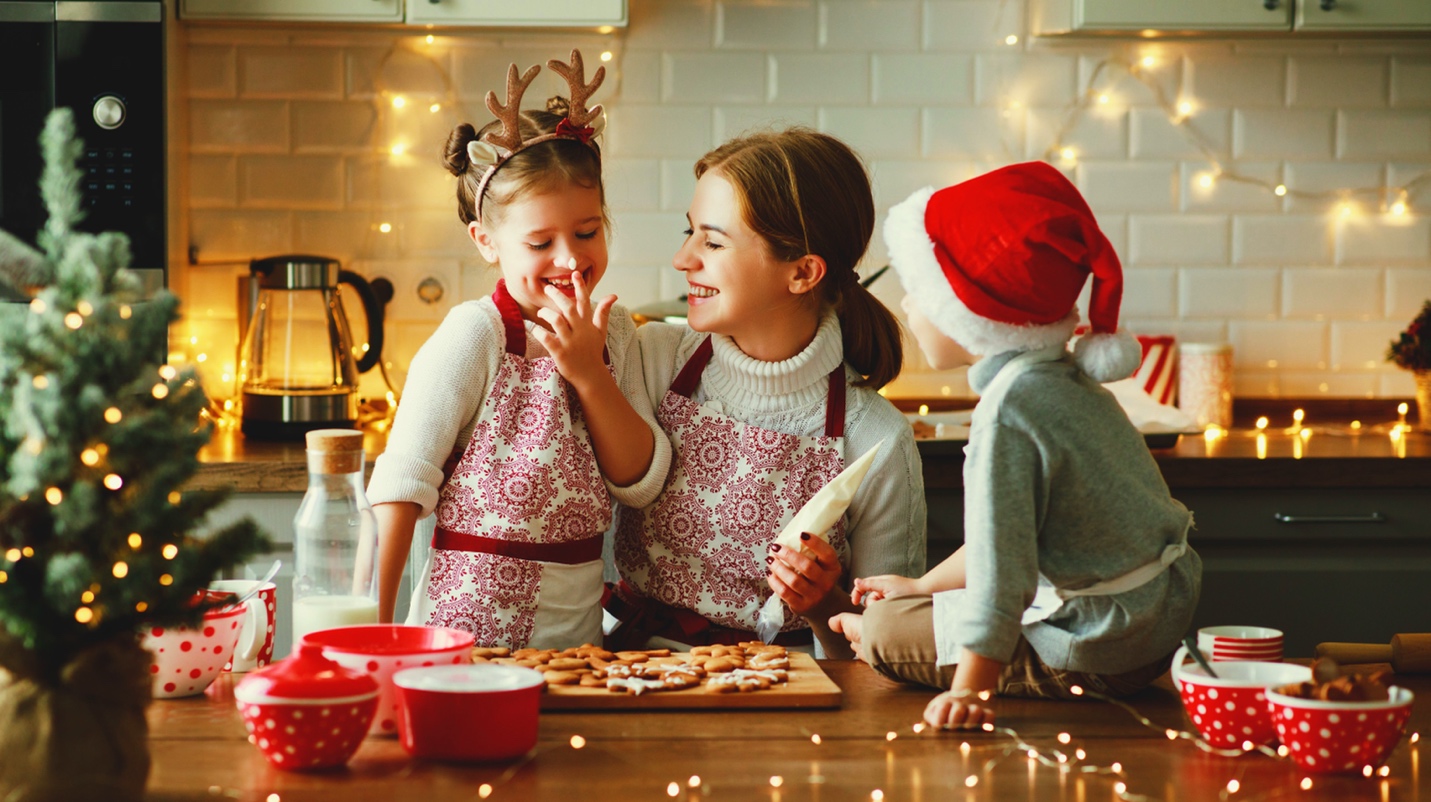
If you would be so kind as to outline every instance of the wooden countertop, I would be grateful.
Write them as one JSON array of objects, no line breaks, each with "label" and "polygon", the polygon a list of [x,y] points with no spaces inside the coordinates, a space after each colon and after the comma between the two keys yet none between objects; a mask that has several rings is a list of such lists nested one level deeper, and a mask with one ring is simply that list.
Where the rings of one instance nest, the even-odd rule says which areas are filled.
[{"label": "wooden countertop", "polygon": [[[1351,435],[1340,425],[1314,427],[1308,440],[1279,430],[1264,431],[1265,447],[1260,452],[1255,429],[1230,429],[1225,436],[1211,440],[1199,435],[1183,435],[1175,447],[1152,451],[1169,485],[1174,488],[1209,487],[1394,487],[1431,488],[1431,433],[1407,430],[1395,441],[1384,431],[1368,426],[1361,434]],[[211,442],[199,451],[200,470],[188,486],[205,489],[231,488],[240,493],[301,493],[307,486],[307,469],[303,443],[266,443],[246,440],[236,427],[217,428]],[[962,487],[962,441],[919,441],[927,488],[946,489]],[[366,431],[367,470],[386,445],[386,432]]]},{"label": "wooden countertop", "polygon": [[[1164,800],[1215,800],[1234,778],[1241,786],[1231,800],[1289,797],[1301,800],[1419,800],[1419,752],[1428,742],[1401,742],[1388,761],[1388,779],[1315,774],[1310,791],[1298,788],[1306,774],[1289,761],[1257,755],[1227,758],[1205,754],[1186,741],[1168,741],[1162,730],[1143,727],[1123,710],[1106,703],[997,699],[998,721],[1041,750],[1058,749],[1061,731],[1073,736],[1063,752],[1086,749],[1086,765],[1122,764],[1121,778],[1034,764],[1003,733],[913,733],[932,691],[895,685],[859,662],[825,661],[821,666],[844,689],[844,708],[832,711],[629,712],[543,713],[538,744],[526,758],[503,765],[431,764],[410,759],[395,739],[368,738],[345,770],[307,774],[282,772],[271,767],[250,743],[232,699],[232,675],[223,675],[204,697],[156,701],[149,710],[151,756],[149,799],[266,801],[422,799],[426,802],[493,800],[754,800],[830,802],[884,800],[1058,800],[1062,802],[1115,799],[1114,782],[1127,782],[1127,792]],[[1157,686],[1129,701],[1158,727],[1190,727],[1172,690]],[[1431,732],[1431,677],[1399,677],[1398,681],[1419,695],[1408,732]],[[586,739],[582,749],[570,746],[574,734]]]}]

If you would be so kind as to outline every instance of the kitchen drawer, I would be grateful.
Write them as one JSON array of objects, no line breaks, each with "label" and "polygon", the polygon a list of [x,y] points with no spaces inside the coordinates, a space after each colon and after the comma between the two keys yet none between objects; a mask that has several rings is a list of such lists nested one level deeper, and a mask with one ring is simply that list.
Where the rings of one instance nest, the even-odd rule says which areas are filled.
[{"label": "kitchen drawer", "polygon": [[1352,546],[1373,541],[1401,542],[1420,541],[1431,544],[1431,493],[1421,488],[1386,488],[1335,490],[1321,489],[1261,489],[1182,489],[1174,494],[1194,513],[1195,527],[1190,539],[1195,545],[1208,542],[1279,543],[1332,542]]}]

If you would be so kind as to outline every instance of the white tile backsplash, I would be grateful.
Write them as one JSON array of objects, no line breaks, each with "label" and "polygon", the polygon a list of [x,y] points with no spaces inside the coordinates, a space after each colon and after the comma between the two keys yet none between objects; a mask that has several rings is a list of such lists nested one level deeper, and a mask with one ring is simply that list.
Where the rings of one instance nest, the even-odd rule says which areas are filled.
[{"label": "white tile backsplash", "polygon": [[1317,56],[1297,56],[1290,59],[1288,100],[1293,107],[1385,107],[1387,103],[1389,64],[1386,58],[1357,58],[1353,57],[1333,59]]},{"label": "white tile backsplash", "polygon": [[[455,122],[490,120],[481,98],[502,85],[507,62],[540,63],[573,47],[614,53],[597,100],[607,108],[606,189],[614,224],[610,268],[601,286],[632,307],[678,296],[686,282],[670,265],[695,181],[690,167],[709,148],[745,131],[798,124],[825,130],[856,147],[870,168],[879,218],[864,270],[888,260],[879,229],[886,209],[922,186],[946,186],[1004,164],[1046,155],[1076,182],[1126,267],[1122,322],[1134,332],[1174,334],[1184,341],[1233,341],[1238,357],[1237,392],[1248,395],[1408,395],[1409,378],[1384,364],[1384,347],[1431,294],[1431,180],[1409,195],[1406,215],[1388,215],[1386,187],[1401,187],[1431,171],[1431,41],[1269,38],[1138,41],[1029,39],[1023,2],[1004,0],[630,0],[630,26],[610,36],[580,31],[445,31],[431,45],[403,31],[305,26],[192,26],[181,31],[188,239],[204,261],[233,260],[228,266],[192,268],[185,302],[216,340],[232,333],[232,273],[254,256],[302,249],[335,256],[357,271],[391,278],[397,287],[387,356],[397,376],[450,304],[489,293],[499,273],[481,262],[455,215],[452,177],[440,166],[439,152]],[[894,394],[966,394],[964,374],[932,372],[907,342],[910,353]],[[429,276],[444,284],[444,301],[429,307],[416,297],[416,285]],[[524,106],[566,88],[544,68]],[[1170,119],[1153,88],[1195,107],[1187,120]],[[878,295],[894,307],[903,295],[898,280],[886,279]],[[1155,63],[1129,71],[1108,58],[1139,60],[1146,55]],[[1085,114],[1072,110],[1097,75]],[[1222,173],[1209,188],[1198,179],[1213,169]],[[1280,181],[1291,191],[1280,199],[1268,190]]]}]

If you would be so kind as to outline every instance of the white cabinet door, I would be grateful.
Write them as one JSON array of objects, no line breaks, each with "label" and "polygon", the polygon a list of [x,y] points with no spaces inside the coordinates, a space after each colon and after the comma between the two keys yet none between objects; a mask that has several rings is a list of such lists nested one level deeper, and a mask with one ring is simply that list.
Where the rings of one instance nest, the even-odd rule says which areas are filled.
[{"label": "white cabinet door", "polygon": [[1035,33],[1042,35],[1057,34],[1141,32],[1152,31],[1161,33],[1239,31],[1291,31],[1294,0],[1033,0],[1031,11]]},{"label": "white cabinet door", "polygon": [[506,0],[407,0],[406,20],[410,23],[507,26],[527,25],[532,26],[625,26],[627,21],[626,0]]},{"label": "white cabinet door", "polygon": [[1075,0],[1081,12],[1078,16],[1079,27],[1084,29],[1135,30],[1145,29],[1203,31],[1228,30],[1289,30],[1291,26],[1291,0],[1151,0]]},{"label": "white cabinet door", "polygon": [[1318,31],[1431,30],[1431,3],[1426,0],[1298,0],[1296,30]]},{"label": "white cabinet door", "polygon": [[180,0],[179,17],[192,19],[303,20],[376,22],[400,22],[403,18],[402,0]]}]

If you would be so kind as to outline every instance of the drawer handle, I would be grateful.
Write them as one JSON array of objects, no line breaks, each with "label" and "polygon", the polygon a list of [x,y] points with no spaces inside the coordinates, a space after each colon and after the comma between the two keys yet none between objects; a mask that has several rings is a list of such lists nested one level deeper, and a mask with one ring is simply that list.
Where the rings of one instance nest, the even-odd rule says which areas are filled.
[{"label": "drawer handle", "polygon": [[1384,523],[1387,519],[1381,512],[1373,512],[1367,515],[1339,515],[1313,516],[1292,515],[1281,513],[1274,513],[1274,519],[1281,523],[1293,524],[1306,523]]}]

